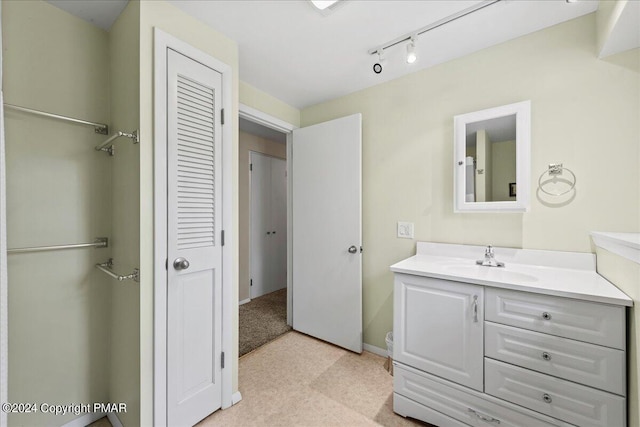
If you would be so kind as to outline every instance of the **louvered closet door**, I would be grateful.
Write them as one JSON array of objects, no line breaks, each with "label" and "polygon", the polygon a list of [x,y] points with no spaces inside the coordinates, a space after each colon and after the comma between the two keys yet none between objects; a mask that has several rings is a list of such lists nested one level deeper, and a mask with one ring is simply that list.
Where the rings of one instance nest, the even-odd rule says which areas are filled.
[{"label": "louvered closet door", "polygon": [[192,425],[221,407],[221,247],[220,243],[221,209],[221,74],[180,54],[168,50],[168,133],[167,151],[168,163],[168,223],[167,346],[167,418],[169,426]]}]

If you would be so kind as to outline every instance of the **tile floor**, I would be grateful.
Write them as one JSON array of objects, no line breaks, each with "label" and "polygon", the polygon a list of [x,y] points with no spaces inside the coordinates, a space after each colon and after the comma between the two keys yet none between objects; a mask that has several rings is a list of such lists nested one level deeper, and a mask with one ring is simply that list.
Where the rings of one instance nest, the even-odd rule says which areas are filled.
[{"label": "tile floor", "polygon": [[[393,427],[426,426],[430,425],[395,415],[392,409],[392,386],[393,378],[384,368],[385,358],[366,352],[359,355],[296,332],[292,331],[240,358],[239,369],[239,386],[243,399],[232,408],[217,411],[199,423],[200,427],[222,426],[227,427],[345,427],[378,426]],[[112,426],[105,417],[90,427],[107,427]]]},{"label": "tile floor", "polygon": [[202,421],[198,426],[261,426],[390,426],[424,426],[428,425],[393,414],[392,405],[392,377],[383,367],[385,358],[366,352],[359,355],[296,332],[289,333],[242,357],[239,366],[239,387],[243,400],[231,408],[216,412]]}]

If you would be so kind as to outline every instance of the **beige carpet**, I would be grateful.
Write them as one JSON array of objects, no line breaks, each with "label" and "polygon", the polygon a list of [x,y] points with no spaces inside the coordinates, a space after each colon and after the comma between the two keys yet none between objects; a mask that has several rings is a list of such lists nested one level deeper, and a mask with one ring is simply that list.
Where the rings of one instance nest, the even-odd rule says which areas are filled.
[{"label": "beige carpet", "polygon": [[198,426],[240,426],[244,427],[259,426],[340,426],[423,426],[427,425],[394,414],[392,408],[392,377],[383,367],[385,358],[366,352],[359,355],[296,332],[290,332],[239,359],[239,387],[243,400],[229,409],[218,411],[202,421]]},{"label": "beige carpet", "polygon": [[251,300],[249,303],[244,304],[239,307],[239,352],[240,356],[248,353],[287,332],[292,328],[286,324],[287,313],[286,312],[286,302],[287,290],[285,288]]}]

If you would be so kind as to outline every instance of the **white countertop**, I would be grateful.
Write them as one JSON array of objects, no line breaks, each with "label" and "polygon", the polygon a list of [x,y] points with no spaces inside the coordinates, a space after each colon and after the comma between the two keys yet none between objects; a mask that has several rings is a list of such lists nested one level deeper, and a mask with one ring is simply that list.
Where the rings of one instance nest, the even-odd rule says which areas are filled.
[{"label": "white countertop", "polygon": [[592,239],[597,246],[635,262],[640,264],[640,233],[601,232],[591,232]]},{"label": "white countertop", "polygon": [[395,272],[470,283],[493,287],[545,294],[616,305],[632,306],[634,301],[595,271],[595,254],[582,253],[530,250],[494,247],[496,261],[505,262],[505,268],[476,265],[475,260],[484,258],[485,247],[424,242],[418,242],[417,254],[391,266],[391,270]]}]

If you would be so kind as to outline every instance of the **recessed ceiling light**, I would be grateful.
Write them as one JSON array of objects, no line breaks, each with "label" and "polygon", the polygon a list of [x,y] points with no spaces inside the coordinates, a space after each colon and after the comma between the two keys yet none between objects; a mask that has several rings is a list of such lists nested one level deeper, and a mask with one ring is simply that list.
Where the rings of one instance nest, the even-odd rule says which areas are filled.
[{"label": "recessed ceiling light", "polygon": [[313,5],[318,9],[320,10],[324,10],[332,6],[340,0],[310,0]]}]

